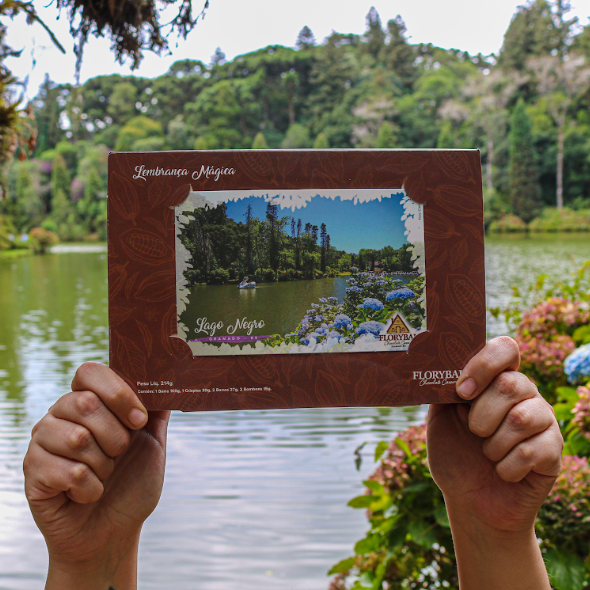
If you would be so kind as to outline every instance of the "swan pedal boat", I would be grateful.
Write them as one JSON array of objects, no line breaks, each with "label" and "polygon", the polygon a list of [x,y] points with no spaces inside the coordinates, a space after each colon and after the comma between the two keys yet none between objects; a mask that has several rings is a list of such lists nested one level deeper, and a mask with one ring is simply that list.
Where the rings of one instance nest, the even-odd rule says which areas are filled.
[{"label": "swan pedal boat", "polygon": [[250,282],[246,282],[242,281],[238,286],[238,288],[242,289],[251,288],[256,288],[256,282],[252,281]]}]

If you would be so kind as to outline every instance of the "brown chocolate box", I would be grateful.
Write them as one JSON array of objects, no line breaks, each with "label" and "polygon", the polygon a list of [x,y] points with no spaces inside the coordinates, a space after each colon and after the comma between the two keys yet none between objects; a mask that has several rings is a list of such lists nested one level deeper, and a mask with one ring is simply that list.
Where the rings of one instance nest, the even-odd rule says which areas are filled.
[{"label": "brown chocolate box", "polygon": [[[480,155],[478,150],[238,150],[147,153],[116,153],[109,156],[109,294],[110,366],[132,386],[148,409],[212,410],[347,406],[393,406],[460,401],[453,388],[462,367],[485,343],[484,237]],[[202,331],[201,338],[188,338],[198,329],[183,324],[186,305],[200,305],[191,294],[184,274],[193,267],[178,237],[197,210],[204,214],[221,202],[242,208],[250,191],[267,204],[275,196],[284,200],[302,194],[304,205],[293,205],[294,219],[315,194],[331,207],[344,207],[343,202],[371,202],[385,212],[400,206],[385,198],[408,195],[401,203],[419,222],[423,237],[421,254],[413,254],[425,270],[425,300],[403,307],[405,316],[385,319],[369,308],[360,320],[378,317],[387,330],[371,335],[352,325],[342,328],[344,335],[320,336],[305,346],[293,335],[270,353],[269,334],[230,336]],[[377,263],[360,280],[368,285],[414,279],[381,272]],[[233,298],[237,284],[210,292]],[[318,352],[320,340],[330,338],[331,352]],[[355,286],[357,277],[353,274],[347,283]],[[397,340],[408,339],[404,350]],[[361,340],[369,348],[361,352]]]}]

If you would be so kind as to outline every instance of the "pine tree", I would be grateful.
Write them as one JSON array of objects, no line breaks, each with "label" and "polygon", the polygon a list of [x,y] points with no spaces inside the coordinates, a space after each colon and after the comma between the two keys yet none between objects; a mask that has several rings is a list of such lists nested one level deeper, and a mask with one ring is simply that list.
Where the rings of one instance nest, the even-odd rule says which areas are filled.
[{"label": "pine tree", "polygon": [[445,120],[442,125],[440,131],[437,143],[437,148],[442,149],[452,149],[457,148],[455,138],[453,133],[451,121]]},{"label": "pine tree", "polygon": [[211,67],[222,65],[227,62],[225,53],[219,48],[221,47],[217,47],[212,57],[211,58]]},{"label": "pine tree", "polygon": [[393,125],[387,121],[383,121],[379,128],[377,138],[377,148],[392,148],[396,147],[397,142]]},{"label": "pine tree", "polygon": [[387,24],[387,35],[388,41],[381,51],[381,58],[386,67],[394,72],[404,86],[409,89],[417,78],[417,74],[414,62],[416,56],[414,48],[408,42],[405,34],[407,29],[403,20],[399,14],[393,19],[389,20]]},{"label": "pine tree", "polygon": [[52,202],[60,190],[67,197],[69,197],[71,185],[71,177],[66,165],[65,161],[62,155],[58,153],[54,158],[52,163],[51,184],[51,190]]},{"label": "pine tree", "polygon": [[537,215],[540,204],[540,194],[538,180],[538,173],[531,131],[532,126],[524,103],[521,99],[514,109],[511,119],[511,126],[509,138],[509,194],[514,213],[526,222],[529,221]]},{"label": "pine tree", "polygon": [[252,145],[252,149],[268,149],[268,145],[265,136],[261,133],[263,132],[258,132],[253,141]]},{"label": "pine tree", "polygon": [[385,33],[383,29],[380,17],[375,7],[371,7],[366,17],[366,21],[367,29],[365,33],[364,38],[368,52],[375,58],[377,58],[383,47],[385,42]]},{"label": "pine tree", "polygon": [[295,46],[297,50],[307,49],[315,46],[316,42],[315,38],[311,30],[308,26],[304,26],[298,35]]},{"label": "pine tree", "polygon": [[326,269],[327,240],[326,224],[322,223],[320,227],[320,235],[321,257],[321,270],[323,274]]},{"label": "pine tree", "polygon": [[84,185],[84,192],[82,197],[76,201],[76,208],[80,217],[81,222],[85,225],[91,233],[95,233],[99,229],[98,225],[98,221],[105,208],[106,203],[104,186],[99,174],[94,166],[89,168]]},{"label": "pine tree", "polygon": [[317,136],[314,142],[313,148],[316,149],[327,149],[330,147],[329,142],[326,136],[323,132],[322,132],[317,135]]}]

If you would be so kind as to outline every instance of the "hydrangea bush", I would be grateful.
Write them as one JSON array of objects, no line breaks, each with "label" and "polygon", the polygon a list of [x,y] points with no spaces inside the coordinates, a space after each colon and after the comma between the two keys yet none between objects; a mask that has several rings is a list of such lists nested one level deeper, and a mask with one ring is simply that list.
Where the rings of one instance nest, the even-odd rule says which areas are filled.
[{"label": "hydrangea bush", "polygon": [[[546,277],[540,277],[531,292],[544,295],[526,311],[513,308],[507,311],[507,318],[515,321],[515,335],[522,357],[521,369],[553,405],[565,441],[562,471],[536,519],[535,528],[552,583],[555,590],[579,590],[590,586],[590,393],[590,280],[590,263],[586,263],[571,283],[544,287]],[[433,588],[458,589],[454,551],[442,495],[430,477],[426,455],[426,426],[417,426],[404,431],[389,445],[383,442],[378,445],[375,456],[381,459],[375,471],[365,482],[365,494],[349,501],[352,508],[366,508],[370,526],[366,536],[355,545],[355,555],[336,564],[329,573],[334,574],[329,590],[369,590]],[[363,292],[362,296],[378,300],[386,306],[390,289],[383,298]],[[365,305],[372,314],[381,312],[371,300]],[[410,283],[406,288],[416,292]]]},{"label": "hydrangea bush", "polygon": [[420,300],[424,289],[424,277],[416,277],[405,285],[400,284],[404,282],[393,273],[359,272],[352,267],[353,274],[348,278],[344,301],[339,303],[337,297],[320,298],[317,303],[312,303],[309,310],[293,332],[287,334],[283,337],[276,336],[266,342],[274,346],[285,343],[317,347],[317,345],[325,346],[338,343],[353,343],[362,338],[367,341],[374,340],[383,330],[388,319],[401,312],[410,324],[416,328],[422,325],[425,315],[423,304]]}]

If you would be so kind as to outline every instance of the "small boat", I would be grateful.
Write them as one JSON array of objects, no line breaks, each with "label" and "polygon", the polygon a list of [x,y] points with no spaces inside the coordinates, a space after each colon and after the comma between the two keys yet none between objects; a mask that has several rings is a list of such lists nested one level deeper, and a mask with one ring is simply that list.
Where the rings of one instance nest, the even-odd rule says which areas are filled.
[{"label": "small boat", "polygon": [[243,280],[238,286],[238,288],[243,289],[252,288],[256,288],[256,282],[252,281]]}]

